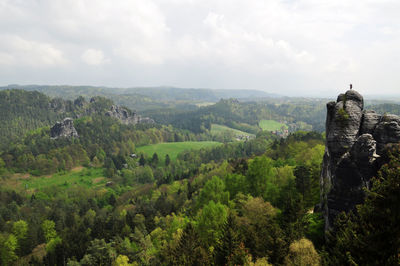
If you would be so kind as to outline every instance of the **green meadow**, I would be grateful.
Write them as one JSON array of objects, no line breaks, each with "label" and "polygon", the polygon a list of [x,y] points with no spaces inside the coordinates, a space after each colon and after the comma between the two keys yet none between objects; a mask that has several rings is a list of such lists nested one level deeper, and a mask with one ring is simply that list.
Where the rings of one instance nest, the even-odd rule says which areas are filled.
[{"label": "green meadow", "polygon": [[286,130],[288,128],[286,124],[281,123],[274,120],[261,120],[259,123],[260,128],[265,131],[270,131],[281,130],[283,126]]},{"label": "green meadow", "polygon": [[212,124],[211,127],[211,134],[216,135],[216,134],[220,134],[227,131],[230,132],[232,132],[235,136],[242,135],[255,136],[255,135],[250,133],[235,129],[222,125],[216,124]]},{"label": "green meadow", "polygon": [[20,180],[20,187],[26,190],[30,191],[39,190],[52,186],[60,186],[68,188],[68,187],[77,185],[87,187],[99,187],[104,186],[106,182],[106,178],[104,176],[103,169],[99,168],[88,168],[80,167],[68,172],[60,172],[50,176],[45,176],[35,177],[31,176],[27,178]]}]

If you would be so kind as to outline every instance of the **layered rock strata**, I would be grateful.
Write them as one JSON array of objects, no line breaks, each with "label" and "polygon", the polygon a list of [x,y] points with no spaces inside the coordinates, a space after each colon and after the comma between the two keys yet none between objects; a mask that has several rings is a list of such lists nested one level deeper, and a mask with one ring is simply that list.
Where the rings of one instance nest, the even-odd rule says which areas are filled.
[{"label": "layered rock strata", "polygon": [[332,228],[334,220],[339,213],[343,211],[347,212],[354,209],[356,205],[362,203],[364,198],[364,188],[369,188],[370,184],[370,179],[375,176],[380,166],[380,157],[383,153],[387,145],[400,142],[400,117],[393,115],[380,115],[372,111],[363,110],[364,106],[363,98],[359,93],[354,90],[350,90],[343,94],[339,95],[336,102],[328,102],[327,107],[326,132],[326,146],[324,155],[320,182],[321,186],[321,206],[324,213],[325,225],[325,230]]}]

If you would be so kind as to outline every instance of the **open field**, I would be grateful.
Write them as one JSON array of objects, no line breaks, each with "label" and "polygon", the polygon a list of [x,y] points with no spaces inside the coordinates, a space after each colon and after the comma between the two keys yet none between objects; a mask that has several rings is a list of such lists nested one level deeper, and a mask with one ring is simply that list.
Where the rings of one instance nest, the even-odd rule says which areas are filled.
[{"label": "open field", "polygon": [[211,127],[211,134],[220,134],[226,131],[232,132],[235,136],[241,136],[239,135],[246,136],[254,136],[256,135],[246,132],[235,129],[222,125],[216,124],[212,124]]},{"label": "open field", "polygon": [[280,123],[274,120],[261,120],[259,123],[260,128],[262,128],[262,130],[269,131],[281,130],[283,126],[285,130],[286,129],[288,128],[286,124]]},{"label": "open field", "polygon": [[60,172],[53,175],[35,177],[28,174],[23,175],[17,174],[5,180],[1,180],[1,186],[7,188],[18,190],[26,190],[27,192],[31,192],[53,186],[61,186],[67,188],[75,185],[89,187],[101,187],[105,185],[106,179],[103,174],[103,169],[99,168],[89,168],[79,167],[67,172]]},{"label": "open field", "polygon": [[142,153],[140,152],[147,154],[150,158],[155,152],[158,155],[159,161],[163,162],[165,159],[165,155],[166,157],[167,153],[172,161],[176,159],[178,154],[186,150],[196,150],[207,147],[212,147],[223,144],[219,142],[209,141],[199,141],[197,142],[191,141],[187,142],[174,142],[162,143],[150,145],[143,146],[136,149],[137,153]]}]

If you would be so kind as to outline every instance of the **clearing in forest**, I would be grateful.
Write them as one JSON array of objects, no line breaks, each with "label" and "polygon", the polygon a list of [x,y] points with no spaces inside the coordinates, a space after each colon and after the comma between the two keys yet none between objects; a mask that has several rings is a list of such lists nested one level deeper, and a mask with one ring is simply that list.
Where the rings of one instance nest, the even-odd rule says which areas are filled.
[{"label": "clearing in forest", "polygon": [[235,135],[233,136],[249,136],[254,137],[255,135],[250,133],[239,130],[222,125],[216,124],[212,124],[211,127],[211,134],[214,135],[220,134],[227,131],[230,132],[231,132]]},{"label": "clearing in forest", "polygon": [[21,188],[32,192],[38,189],[39,190],[52,186],[60,186],[65,188],[76,185],[80,186],[89,187],[95,187],[99,186],[104,187],[106,180],[104,177],[104,173],[102,168],[83,168],[76,168],[71,171],[67,172],[59,172],[54,174],[50,176],[41,176],[37,177],[31,176],[21,181]]},{"label": "clearing in forest", "polygon": [[287,125],[276,121],[274,120],[261,120],[259,123],[260,128],[265,131],[275,131],[277,130],[288,129]]}]

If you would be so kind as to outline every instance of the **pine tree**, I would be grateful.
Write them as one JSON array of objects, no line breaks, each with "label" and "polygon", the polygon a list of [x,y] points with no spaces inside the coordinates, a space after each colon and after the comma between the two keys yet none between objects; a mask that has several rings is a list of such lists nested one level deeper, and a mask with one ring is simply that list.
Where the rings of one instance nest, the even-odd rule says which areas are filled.
[{"label": "pine tree", "polygon": [[170,156],[167,154],[166,153],[165,160],[165,166],[168,166],[169,165],[171,160],[170,161]]},{"label": "pine tree", "polygon": [[184,229],[180,238],[177,247],[172,251],[173,257],[171,264],[175,265],[209,265],[210,263],[207,252],[203,249],[200,245],[199,237],[193,225],[190,222]]},{"label": "pine tree", "polygon": [[225,224],[222,229],[222,236],[216,249],[216,261],[217,265],[226,265],[227,263],[233,256],[239,247],[241,242],[238,231],[238,227],[236,222],[235,217],[232,213],[230,213]]},{"label": "pine tree", "polygon": [[145,164],[145,160],[143,154],[141,154],[139,161],[139,165],[142,166],[146,165]]},{"label": "pine tree", "polygon": [[159,161],[158,154],[156,153],[154,153],[152,157],[151,164],[155,167],[156,167]]}]

